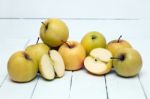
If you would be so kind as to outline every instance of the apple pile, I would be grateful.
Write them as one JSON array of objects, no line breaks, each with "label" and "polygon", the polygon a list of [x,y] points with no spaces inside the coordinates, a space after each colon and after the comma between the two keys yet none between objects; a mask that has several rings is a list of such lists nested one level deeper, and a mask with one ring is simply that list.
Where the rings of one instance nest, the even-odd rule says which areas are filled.
[{"label": "apple pile", "polygon": [[72,71],[79,70],[84,66],[87,71],[93,74],[97,75],[101,75],[109,73],[112,69],[113,67],[117,74],[123,77],[131,77],[137,75],[141,69],[142,65],[142,59],[138,51],[133,48],[126,40],[121,40],[121,36],[116,40],[111,41],[107,44],[105,38],[103,34],[95,31],[88,32],[82,39],[80,43],[76,41],[68,41],[69,33],[68,27],[67,26],[62,20],[53,18],[51,19],[47,19],[44,23],[43,21],[40,30],[40,37],[43,42],[42,43],[38,43],[39,38],[38,37],[37,43],[26,47],[24,51],[20,51],[16,52],[9,58],[7,67],[9,76],[12,81],[19,82],[28,82],[34,79],[38,72],[44,79],[48,80],[52,80],[56,77],[63,77],[65,73],[65,70]]}]

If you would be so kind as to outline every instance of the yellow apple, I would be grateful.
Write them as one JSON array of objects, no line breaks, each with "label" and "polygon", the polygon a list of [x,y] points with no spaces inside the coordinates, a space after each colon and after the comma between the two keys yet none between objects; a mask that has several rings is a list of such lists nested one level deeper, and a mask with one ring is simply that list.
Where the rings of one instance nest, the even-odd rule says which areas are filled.
[{"label": "yellow apple", "polygon": [[53,19],[48,19],[44,22],[41,23],[43,23],[40,29],[40,36],[43,42],[51,47],[56,47],[60,46],[63,42],[62,41],[66,42],[69,36],[69,31],[67,26],[64,22],[59,19],[51,18]]},{"label": "yellow apple", "polygon": [[110,51],[106,49],[102,48],[97,48],[93,49],[90,53],[89,56],[86,57],[84,61],[84,65],[87,71],[88,71],[93,74],[100,75],[106,74],[107,73],[111,71],[112,65],[112,58],[111,60],[112,55]]},{"label": "yellow apple", "polygon": [[20,82],[26,82],[31,81],[34,77],[35,79],[35,77],[37,73],[38,69],[33,60],[26,52],[22,51],[19,51],[15,53],[9,58],[8,65],[8,66],[7,70],[8,68],[8,73],[10,77],[13,81]]},{"label": "yellow apple", "polygon": [[117,39],[119,40],[113,40],[108,43],[106,47],[107,49],[111,51],[112,55],[114,56],[114,55],[117,51],[118,49],[125,48],[131,48],[132,47],[130,43],[128,41],[120,39],[122,36],[121,36]]},{"label": "yellow apple", "polygon": [[125,77],[131,77],[137,75],[140,71],[142,67],[142,58],[139,52],[136,50],[132,48],[121,48],[120,50],[119,48],[112,59],[113,59],[113,65],[115,70],[118,75]]},{"label": "yellow apple", "polygon": [[41,59],[42,55],[47,54],[48,54],[48,53],[50,49],[46,44],[42,43],[38,43],[36,44],[28,46],[25,50],[26,50],[26,51],[36,63],[38,67],[39,63],[40,59]]},{"label": "yellow apple", "polygon": [[84,59],[86,55],[86,53],[82,45],[79,43],[75,41],[69,41],[65,43],[61,46],[60,47],[58,51],[61,55],[64,61],[65,65],[65,69],[68,70],[79,70],[83,65]]},{"label": "yellow apple", "polygon": [[81,43],[85,50],[87,55],[89,54],[92,49],[97,48],[105,48],[106,46],[106,41],[104,36],[100,33],[95,31],[90,31],[92,32],[89,32],[82,38]]}]

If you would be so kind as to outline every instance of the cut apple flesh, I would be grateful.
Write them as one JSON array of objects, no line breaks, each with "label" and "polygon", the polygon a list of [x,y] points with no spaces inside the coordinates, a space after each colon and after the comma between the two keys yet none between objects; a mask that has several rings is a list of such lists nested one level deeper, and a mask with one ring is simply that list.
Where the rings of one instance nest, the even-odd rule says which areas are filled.
[{"label": "cut apple flesh", "polygon": [[86,69],[90,72],[94,74],[100,75],[108,73],[111,69],[112,65],[112,61],[111,59],[112,55],[111,52],[103,48],[97,48],[93,49],[90,53],[90,56],[86,57],[84,61],[84,65]]},{"label": "cut apple flesh", "polygon": [[84,62],[85,68],[90,72],[96,74],[101,74],[107,69],[105,64],[102,62],[97,60],[90,56],[86,57],[86,58]]},{"label": "cut apple flesh", "polygon": [[95,49],[90,52],[90,56],[97,58],[102,61],[105,62],[107,62],[111,59],[109,58],[113,56],[112,55],[108,50],[101,48],[97,48]]},{"label": "cut apple flesh", "polygon": [[65,67],[64,62],[60,54],[55,50],[51,50],[49,54],[50,54],[50,57],[53,62],[53,66],[56,74],[57,76],[58,77],[62,77],[64,75],[65,71]]},{"label": "cut apple flesh", "polygon": [[41,59],[39,67],[40,72],[43,78],[48,79],[46,80],[50,80],[54,79],[55,75],[54,69],[52,65],[52,63],[50,59],[48,54],[44,54]]}]

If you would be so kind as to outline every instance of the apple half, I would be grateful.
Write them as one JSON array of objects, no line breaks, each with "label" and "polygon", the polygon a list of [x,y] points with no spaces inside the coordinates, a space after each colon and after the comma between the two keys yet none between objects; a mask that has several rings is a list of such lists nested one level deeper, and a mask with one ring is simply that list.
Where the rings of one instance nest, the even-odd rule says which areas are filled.
[{"label": "apple half", "polygon": [[97,48],[93,49],[90,53],[89,56],[86,57],[84,61],[84,65],[87,70],[88,71],[93,74],[100,75],[106,74],[107,73],[111,70],[112,66],[112,61],[111,56],[112,58],[112,54],[109,50],[102,48]]},{"label": "apple half", "polygon": [[47,80],[51,80],[54,79],[55,75],[54,69],[52,64],[53,64],[48,54],[44,54],[41,58],[39,66],[39,70],[43,78]]},{"label": "apple half", "polygon": [[50,60],[51,59],[53,63],[52,64],[53,66],[57,77],[62,77],[64,75],[65,71],[65,67],[63,59],[61,55],[55,50],[53,50],[49,51]]},{"label": "apple half", "polygon": [[65,67],[64,62],[60,54],[55,50],[51,50],[50,49],[49,54],[44,54],[41,59],[39,69],[40,72],[43,77],[44,78],[48,80],[50,80],[54,79],[55,76],[60,77],[62,77],[64,75],[65,71]]}]

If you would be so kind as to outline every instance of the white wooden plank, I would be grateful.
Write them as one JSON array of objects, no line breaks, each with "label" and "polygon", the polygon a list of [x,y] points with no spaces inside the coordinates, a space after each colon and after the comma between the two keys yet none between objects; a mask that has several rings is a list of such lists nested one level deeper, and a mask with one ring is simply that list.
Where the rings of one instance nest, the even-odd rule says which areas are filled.
[{"label": "white wooden plank", "polygon": [[144,93],[145,91],[145,97],[146,95],[147,99],[150,99],[150,71],[149,73],[150,67],[150,61],[149,63],[150,55],[150,48],[148,46],[148,42],[150,42],[150,40],[148,39],[142,39],[138,40],[132,40],[133,44],[136,49],[139,49],[137,50],[141,53],[143,60],[143,65],[142,70],[139,75],[139,77],[141,84],[143,88]]},{"label": "white wooden plank", "polygon": [[139,81],[138,77],[130,78],[123,78],[118,76],[114,73],[110,74],[109,73],[106,77],[107,81],[107,85],[108,91],[109,99],[146,99],[141,86]]},{"label": "white wooden plank", "polygon": [[[16,83],[10,80],[11,79],[7,76],[6,75],[6,79],[2,84],[0,88],[0,98],[3,99],[30,99],[30,96],[31,98],[33,92],[38,80],[38,78],[37,78],[34,80],[30,82],[26,83]],[[8,46],[9,43],[7,41],[7,46],[6,44],[2,46],[6,49],[4,50],[6,50],[10,51],[7,49],[11,48],[9,49],[13,49],[13,47],[14,45],[15,47],[16,48],[22,49],[20,48],[18,48],[22,46],[22,48],[23,51],[26,45],[27,47],[27,39],[26,42],[23,43],[18,40],[14,39],[16,40],[12,40],[11,42],[15,42],[13,44],[13,46],[10,47],[5,47]],[[8,56],[5,60],[5,63],[8,59]],[[16,50],[18,49],[14,49],[13,51]],[[9,53],[8,53],[9,55],[11,54]],[[7,73],[6,71],[5,73]]]},{"label": "white wooden plank", "polygon": [[70,85],[72,72],[65,72],[65,75],[61,78],[57,78],[51,81],[47,81],[41,78],[39,80],[36,88],[33,95],[32,99],[50,99],[48,98],[57,99],[69,99]]},{"label": "white wooden plank", "polygon": [[31,96],[35,85],[38,79],[36,79],[28,83],[17,83],[10,81],[10,78],[9,80],[8,76],[4,84],[1,86],[0,91],[0,98],[3,99],[30,99]]},{"label": "white wooden plank", "polygon": [[24,50],[24,46],[27,40],[28,39],[0,39],[0,44],[1,46],[2,44],[0,53],[1,57],[1,61],[0,65],[1,63],[0,68],[0,87],[1,85],[3,82],[3,81],[5,78],[7,74],[7,62],[10,56],[15,52],[20,50]]},{"label": "white wooden plank", "polygon": [[28,18],[33,17],[37,18],[42,17],[52,17],[71,18],[140,18],[146,16],[144,15],[148,15],[146,11],[148,11],[147,7],[144,5],[150,2],[146,2],[138,0],[113,0],[109,1],[103,0],[74,0],[76,1],[66,0],[61,1],[55,0],[46,0],[42,1],[38,0],[12,0],[14,1],[8,0],[1,0],[0,7],[0,17],[6,18],[4,17],[11,18]]},{"label": "white wooden plank", "polygon": [[73,72],[72,83],[72,85],[70,95],[70,99],[107,99],[107,94],[105,86],[105,80],[103,76],[98,76],[92,75],[87,72],[84,70],[79,70],[81,71],[77,71]]}]

